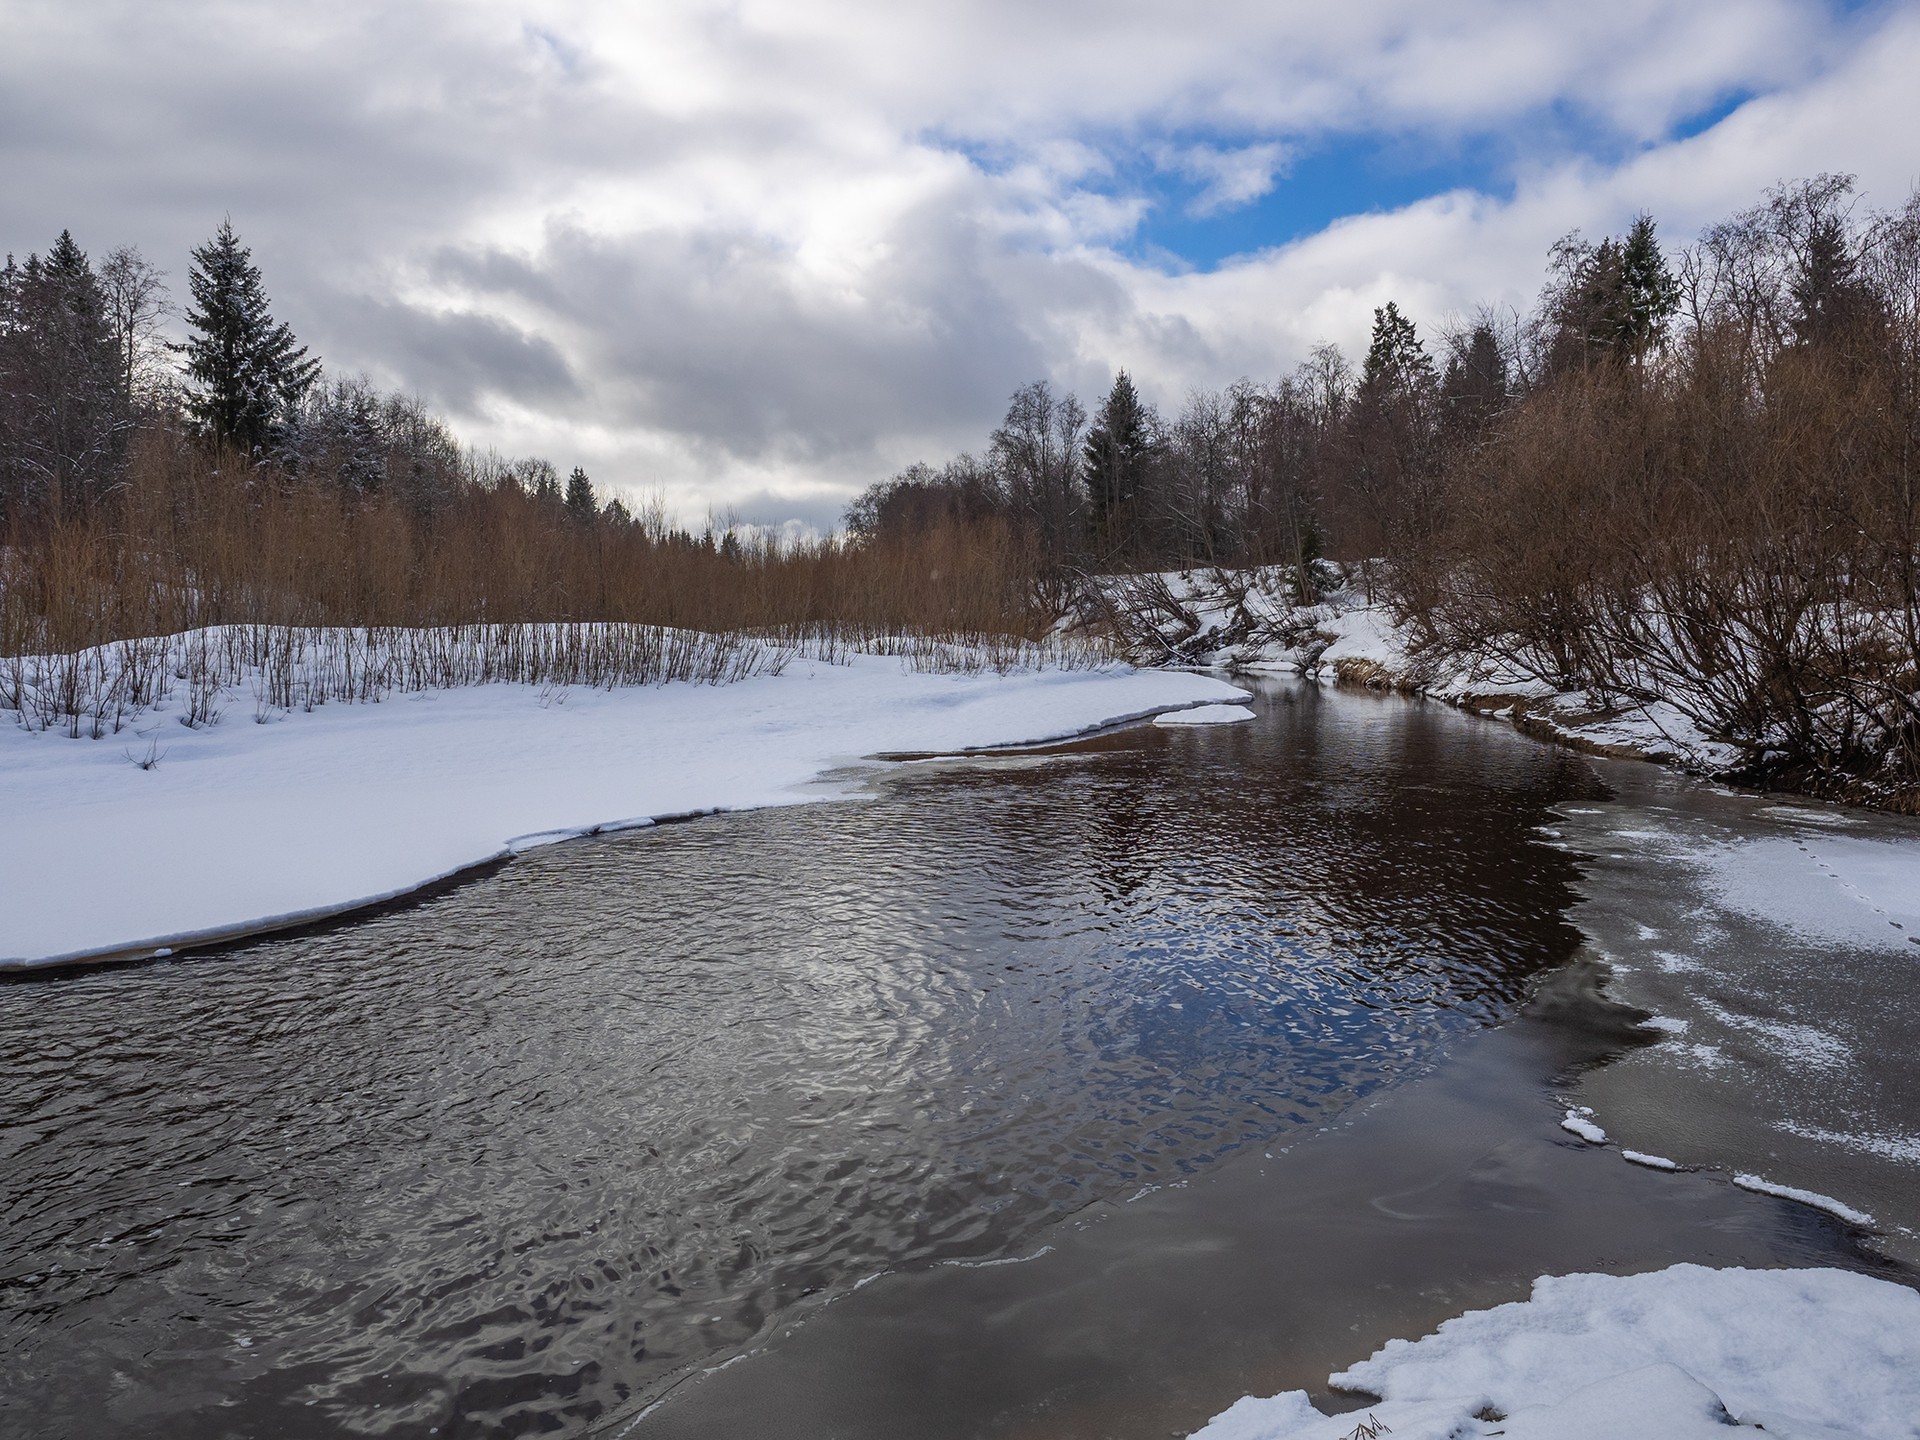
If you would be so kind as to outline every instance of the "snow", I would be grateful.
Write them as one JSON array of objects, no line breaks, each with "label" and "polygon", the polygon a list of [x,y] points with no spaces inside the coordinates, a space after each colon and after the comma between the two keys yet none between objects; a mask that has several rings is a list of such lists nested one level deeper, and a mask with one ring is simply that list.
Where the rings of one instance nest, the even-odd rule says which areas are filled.
[{"label": "snow", "polygon": [[1832,1269],[1758,1271],[1679,1265],[1659,1272],[1625,1277],[1589,1274],[1539,1278],[1529,1299],[1456,1317],[1419,1341],[1392,1340],[1369,1359],[1329,1378],[1335,1388],[1378,1394],[1381,1402],[1349,1415],[1323,1416],[1299,1390],[1264,1399],[1245,1397],[1198,1432],[1192,1440],[1343,1440],[1364,1421],[1399,1440],[1438,1440],[1497,1435],[1513,1440],[1712,1440],[1738,1426],[1793,1440],[1914,1440],[1920,1408],[1920,1294],[1888,1281]]},{"label": "snow", "polygon": [[[921,674],[899,659],[855,654],[844,665],[796,659],[782,672],[715,686],[684,683],[602,690],[487,684],[274,714],[263,724],[239,701],[213,727],[186,728],[174,710],[145,713],[132,730],[97,741],[0,727],[0,864],[0,964],[24,965],[119,951],[144,951],[322,916],[394,896],[535,844],[676,816],[821,798],[802,789],[826,772],[887,752],[944,752],[1055,739],[1180,705],[1244,700],[1245,692],[1215,677],[1124,668]],[[150,770],[136,763],[151,747],[160,759]]]},{"label": "snow", "polygon": [[1902,1163],[1920,1165],[1920,1135],[1909,1135],[1844,1131],[1791,1121],[1778,1121],[1776,1128],[1799,1137],[1833,1144]]},{"label": "snow", "polygon": [[1567,1110],[1560,1124],[1561,1128],[1592,1144],[1605,1144],[1609,1140],[1606,1132],[1591,1119],[1594,1112],[1589,1107],[1577,1107]]},{"label": "snow", "polygon": [[1167,712],[1155,717],[1153,723],[1157,726],[1171,727],[1204,726],[1231,724],[1252,720],[1255,712],[1242,705],[1210,704],[1187,709]]},{"label": "snow", "polygon": [[1648,1168],[1665,1171],[1677,1171],[1679,1167],[1672,1159],[1623,1148],[1620,1153],[1623,1159],[1631,1163]]},{"label": "snow", "polygon": [[1899,952],[1909,950],[1920,958],[1920,845],[1832,834],[1828,831],[1804,831],[1799,834],[1758,839],[1704,851],[1700,857],[1719,900],[1732,910],[1823,942]]},{"label": "snow", "polygon": [[1811,1190],[1774,1183],[1749,1173],[1736,1173],[1732,1178],[1734,1184],[1750,1191],[1787,1199],[1823,1210],[1850,1224],[1862,1227],[1871,1227],[1874,1223],[1872,1216],[1849,1206],[1834,1198]]},{"label": "snow", "polygon": [[1852,1048],[1842,1039],[1818,1025],[1771,1019],[1758,1015],[1734,1011],[1702,994],[1696,1002],[1700,1011],[1732,1031],[1744,1032],[1747,1037],[1786,1064],[1810,1071],[1843,1072],[1855,1057]]},{"label": "snow", "polygon": [[1857,1225],[1872,1215],[1871,1249],[1911,1265],[1920,1263],[1920,1125],[1920,1070],[1901,1062],[1920,1046],[1920,948],[1909,941],[1920,902],[1920,830],[1911,818],[1835,811],[1725,791],[1638,768],[1607,767],[1618,800],[1586,818],[1561,810],[1568,840],[1575,852],[1600,857],[1624,849],[1626,862],[1590,861],[1575,919],[1610,968],[1613,997],[1649,1013],[1646,1036],[1661,1040],[1584,1074],[1563,1102],[1590,1105],[1615,1142],[1692,1168],[1762,1177],[1771,1194],[1789,1193]]},{"label": "snow", "polygon": [[1332,608],[1315,627],[1333,639],[1318,657],[1319,663],[1338,674],[1342,662],[1361,662],[1394,676],[1406,675],[1411,667],[1406,638],[1383,607],[1361,604],[1344,610]]}]

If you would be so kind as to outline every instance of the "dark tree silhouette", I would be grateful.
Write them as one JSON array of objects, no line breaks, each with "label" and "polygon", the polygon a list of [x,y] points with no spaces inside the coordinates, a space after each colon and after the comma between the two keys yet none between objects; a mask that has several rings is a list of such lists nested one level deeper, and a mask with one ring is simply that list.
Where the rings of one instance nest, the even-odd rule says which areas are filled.
[{"label": "dark tree silhouette", "polygon": [[289,327],[272,319],[261,273],[227,221],[211,240],[192,252],[190,282],[193,304],[186,317],[193,334],[184,347],[187,374],[194,386],[188,402],[189,414],[207,434],[254,452],[263,451],[275,437],[278,427],[319,376],[320,362],[298,345]]}]

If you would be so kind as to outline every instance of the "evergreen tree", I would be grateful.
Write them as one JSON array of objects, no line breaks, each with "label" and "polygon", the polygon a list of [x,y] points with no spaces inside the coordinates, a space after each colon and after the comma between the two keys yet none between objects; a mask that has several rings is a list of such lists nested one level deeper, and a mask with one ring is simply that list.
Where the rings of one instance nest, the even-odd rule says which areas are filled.
[{"label": "evergreen tree", "polygon": [[1384,307],[1376,310],[1370,347],[1363,364],[1360,382],[1360,397],[1382,404],[1423,406],[1436,380],[1433,363],[1412,324],[1390,300]]},{"label": "evergreen tree", "polygon": [[1151,440],[1150,417],[1126,371],[1119,371],[1088,435],[1084,448],[1085,477],[1089,493],[1091,521],[1096,534],[1128,522],[1128,514],[1140,492]]},{"label": "evergreen tree", "polygon": [[1492,418],[1509,402],[1510,382],[1506,360],[1492,326],[1484,321],[1475,325],[1464,342],[1455,341],[1441,385],[1441,423],[1450,446],[1468,445],[1479,438]]},{"label": "evergreen tree", "polygon": [[0,481],[0,510],[69,513],[84,510],[116,485],[130,418],[119,387],[116,353],[98,279],[86,255],[65,230],[43,258],[34,255],[21,267],[10,261],[0,279],[0,461],[6,474]]},{"label": "evergreen tree", "polygon": [[73,239],[69,230],[64,229],[50,249],[42,266],[42,273],[49,280],[63,287],[63,300],[77,312],[98,306],[97,283],[87,256]]},{"label": "evergreen tree", "polygon": [[1590,252],[1579,274],[1575,298],[1577,309],[1576,327],[1578,331],[1583,361],[1590,362],[1619,353],[1618,345],[1629,324],[1621,247],[1609,237]]},{"label": "evergreen tree", "polygon": [[[1372,338],[1346,422],[1348,507],[1355,534],[1369,557],[1403,548],[1408,534],[1428,532],[1437,455],[1436,398],[1439,384],[1432,361],[1410,322],[1392,302],[1376,310]],[[1370,562],[1364,580],[1371,598],[1372,576]]]},{"label": "evergreen tree", "polygon": [[582,468],[577,466],[572,470],[566,485],[564,503],[570,517],[579,525],[589,525],[597,518],[599,511],[592,483]]},{"label": "evergreen tree", "polygon": [[192,252],[190,282],[193,304],[186,317],[195,335],[184,344],[187,374],[196,386],[188,401],[192,418],[209,434],[256,452],[267,447],[285,416],[319,377],[320,362],[297,344],[289,327],[272,319],[261,273],[228,222],[224,221],[214,238]]},{"label": "evergreen tree", "polygon": [[1562,366],[1584,366],[1603,361],[1639,361],[1662,340],[1668,322],[1678,308],[1679,291],[1655,236],[1655,222],[1645,213],[1638,216],[1623,239],[1605,238],[1598,246],[1589,246],[1572,234],[1554,247],[1554,264],[1564,277],[1557,298],[1551,302],[1559,333],[1552,363]]},{"label": "evergreen tree", "polygon": [[1678,309],[1679,290],[1654,235],[1655,221],[1645,212],[1637,216],[1620,247],[1620,270],[1621,300],[1618,311],[1616,340],[1637,359],[1663,338],[1667,322]]},{"label": "evergreen tree", "polygon": [[1790,288],[1792,334],[1800,344],[1832,342],[1852,324],[1872,311],[1873,301],[1869,289],[1860,279],[1858,261],[1849,242],[1844,219],[1829,210],[1814,214],[1801,243]]}]

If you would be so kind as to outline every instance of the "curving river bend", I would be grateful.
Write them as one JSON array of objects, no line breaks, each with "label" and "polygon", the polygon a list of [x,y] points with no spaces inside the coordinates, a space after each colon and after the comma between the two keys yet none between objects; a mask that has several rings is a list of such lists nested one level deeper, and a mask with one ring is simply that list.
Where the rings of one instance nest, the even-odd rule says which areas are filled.
[{"label": "curving river bend", "polygon": [[504,1435],[568,1431],[633,1413],[677,1375],[728,1354],[793,1310],[887,1270],[1025,1254],[1065,1215],[1205,1171],[1236,1152],[1322,1125],[1370,1094],[1427,1070],[1451,1036],[1511,1016],[1533,976],[1570,958],[1579,936],[1565,921],[1574,861],[1539,838],[1550,805],[1597,791],[1584,761],[1439,707],[1279,683],[1263,690],[1253,724],[1207,730],[1136,729],[1031,756],[888,766],[858,798],[715,819],[549,849],[439,898],[332,928],[161,963],[0,985],[0,1354],[0,1432],[109,1436]]}]

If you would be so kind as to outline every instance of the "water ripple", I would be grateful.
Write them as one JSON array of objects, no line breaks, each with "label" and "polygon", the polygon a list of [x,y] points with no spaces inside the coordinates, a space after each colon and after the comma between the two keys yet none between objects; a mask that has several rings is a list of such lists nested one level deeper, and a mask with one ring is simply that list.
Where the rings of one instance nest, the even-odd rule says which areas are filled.
[{"label": "water ripple", "polygon": [[1240,1147],[1316,1124],[1428,1061],[1448,1035],[1508,1014],[1530,974],[1565,957],[1568,860],[1533,834],[1548,805],[1591,786],[1577,761],[1432,707],[1276,686],[1256,723],[1226,732],[1131,731],[1047,760],[902,767],[868,800],[732,817],[554,848],[435,901],[351,926],[148,967],[0,988],[0,1043],[10,1102],[0,1129],[0,1342],[9,1358],[0,1429],[108,1435],[516,1435],[579,1427],[744,1340],[804,1297],[845,1290],[883,1268],[1030,1254],[1043,1227],[1079,1207],[1190,1174]]}]

